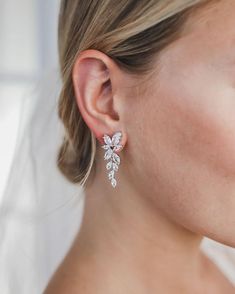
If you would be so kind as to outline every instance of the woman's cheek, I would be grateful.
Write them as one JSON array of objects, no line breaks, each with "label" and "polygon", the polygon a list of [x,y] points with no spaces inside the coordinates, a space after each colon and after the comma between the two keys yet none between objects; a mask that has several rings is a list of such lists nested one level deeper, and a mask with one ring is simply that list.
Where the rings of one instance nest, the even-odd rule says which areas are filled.
[{"label": "woman's cheek", "polygon": [[[194,65],[186,67],[176,75],[166,73],[164,77],[162,84],[164,107],[167,112],[164,123],[166,124],[168,132],[171,132],[169,138],[175,145],[176,151],[182,154],[186,158],[187,157],[196,162],[201,163],[213,173],[221,173],[228,175],[235,176],[235,89],[226,73],[218,68],[213,67],[209,64],[198,63]],[[166,87],[165,81],[169,81],[170,87]]]}]

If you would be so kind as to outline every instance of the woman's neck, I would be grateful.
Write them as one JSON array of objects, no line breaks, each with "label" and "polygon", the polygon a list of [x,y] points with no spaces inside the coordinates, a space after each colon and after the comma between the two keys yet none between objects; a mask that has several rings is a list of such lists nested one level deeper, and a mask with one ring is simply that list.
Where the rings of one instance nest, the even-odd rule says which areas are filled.
[{"label": "woman's neck", "polygon": [[205,269],[204,258],[200,248],[202,237],[171,221],[161,213],[146,195],[139,195],[129,187],[124,187],[123,182],[120,188],[115,189],[102,186],[100,179],[85,190],[85,205],[82,225],[73,247],[73,255],[78,258],[77,265],[83,276],[91,275],[88,280],[92,279],[95,284],[110,286],[114,291],[106,289],[107,293],[156,293],[161,289],[166,290],[174,287],[174,293],[188,293],[193,285],[195,292],[202,293],[202,282],[205,277]]}]

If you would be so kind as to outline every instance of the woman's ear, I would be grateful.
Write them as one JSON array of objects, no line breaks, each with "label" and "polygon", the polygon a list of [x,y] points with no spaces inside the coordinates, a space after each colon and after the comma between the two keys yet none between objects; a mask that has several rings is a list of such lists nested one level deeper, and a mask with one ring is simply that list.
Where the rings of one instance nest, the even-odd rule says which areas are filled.
[{"label": "woman's ear", "polygon": [[122,131],[124,140],[125,137],[124,130],[123,131],[119,117],[118,109],[115,109],[114,96],[113,90],[114,82],[111,77],[120,73],[120,71],[115,63],[105,54],[97,50],[89,49],[81,52],[78,56],[73,67],[72,76],[75,95],[77,104],[81,114],[88,127],[89,127],[99,141],[103,141],[102,138],[104,134],[111,134],[117,131]]}]

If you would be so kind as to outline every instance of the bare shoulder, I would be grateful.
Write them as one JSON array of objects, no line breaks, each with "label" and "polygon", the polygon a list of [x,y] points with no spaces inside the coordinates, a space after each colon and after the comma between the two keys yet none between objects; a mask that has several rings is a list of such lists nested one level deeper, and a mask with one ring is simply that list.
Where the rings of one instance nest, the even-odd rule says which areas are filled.
[{"label": "bare shoulder", "polygon": [[61,263],[51,278],[46,288],[43,293],[44,294],[84,294],[89,294],[94,293],[94,288],[92,292],[91,285],[91,279],[89,279],[89,275],[86,273],[90,273],[90,268],[88,267],[88,263],[83,262],[74,258],[72,254],[68,254],[65,258]]},{"label": "bare shoulder", "polygon": [[85,277],[84,277],[78,272],[74,272],[69,269],[67,269],[65,265],[61,266],[60,266],[50,280],[46,288],[43,293],[44,294],[81,294],[88,294],[92,293],[88,282]]}]

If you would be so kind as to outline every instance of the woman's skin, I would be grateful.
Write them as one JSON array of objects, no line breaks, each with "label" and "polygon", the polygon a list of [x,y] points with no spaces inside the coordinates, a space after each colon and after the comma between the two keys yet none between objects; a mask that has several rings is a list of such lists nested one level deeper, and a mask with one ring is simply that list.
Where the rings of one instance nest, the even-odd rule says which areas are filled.
[{"label": "woman's skin", "polygon": [[78,106],[84,119],[102,145],[104,133],[111,135],[120,129],[123,133],[123,148],[120,152],[121,162],[117,175],[117,187],[113,189],[108,179],[103,158],[104,150],[98,145],[96,161],[97,169],[90,187],[85,190],[86,199],[82,226],[70,250],[53,277],[45,293],[75,293],[144,294],[149,293],[180,294],[189,293],[198,294],[235,293],[235,288],[213,262],[202,253],[200,245],[204,235],[224,244],[235,247],[235,72],[235,0],[230,0],[215,1],[212,6],[198,10],[188,21],[181,37],[163,50],[155,62],[155,71],[145,78],[131,75],[123,71],[107,55],[95,50],[84,50],[78,57],[72,73]]}]

